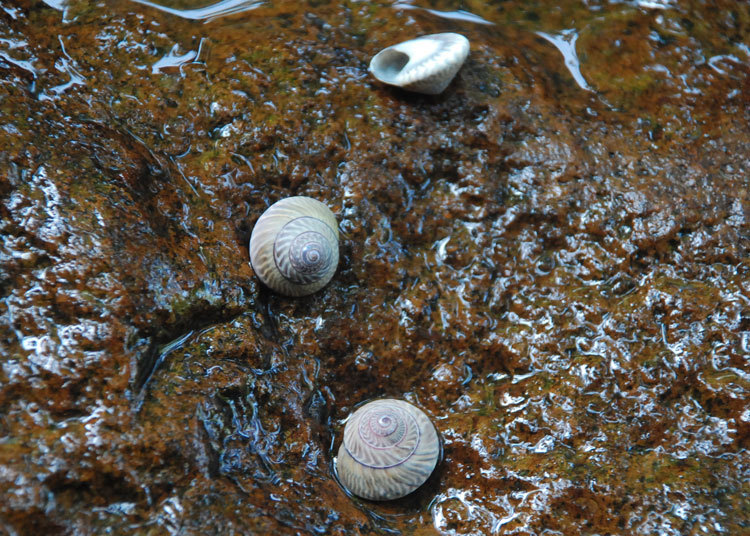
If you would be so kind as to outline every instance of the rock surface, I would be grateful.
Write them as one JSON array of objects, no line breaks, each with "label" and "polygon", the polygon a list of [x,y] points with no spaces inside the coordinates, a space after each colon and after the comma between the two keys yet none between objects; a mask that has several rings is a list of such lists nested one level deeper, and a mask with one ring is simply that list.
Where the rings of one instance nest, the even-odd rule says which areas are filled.
[{"label": "rock surface", "polygon": [[[750,351],[750,5],[740,2],[558,2],[554,9],[544,2],[239,2],[229,15],[201,5],[154,7],[121,0],[103,3],[19,1],[0,13],[0,534],[623,534],[740,534],[749,529]],[[384,396],[408,399],[430,415],[444,440],[444,458],[430,482],[409,498],[385,505],[348,497],[333,478],[333,458],[346,417],[359,402]],[[246,248],[254,221],[272,202],[290,195],[315,196],[334,210],[344,234],[339,272],[322,292],[297,300],[276,296],[256,282]],[[366,74],[370,56],[391,43],[438,31],[460,31],[473,43],[468,62],[445,93],[436,97],[415,96],[380,84]]]}]

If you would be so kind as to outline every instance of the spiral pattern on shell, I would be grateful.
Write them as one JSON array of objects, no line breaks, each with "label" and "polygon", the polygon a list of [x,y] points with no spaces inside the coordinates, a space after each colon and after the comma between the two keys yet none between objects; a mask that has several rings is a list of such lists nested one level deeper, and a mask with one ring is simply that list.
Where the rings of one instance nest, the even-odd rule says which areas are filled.
[{"label": "spiral pattern on shell", "polygon": [[334,275],[338,262],[338,227],[334,215],[324,204],[312,198],[299,196],[282,199],[268,208],[258,220],[251,235],[250,246],[250,260],[256,275],[272,290],[288,296],[302,296],[313,293],[325,286]]},{"label": "spiral pattern on shell", "polygon": [[336,467],[339,480],[353,494],[371,500],[389,500],[402,497],[414,491],[426,481],[434,469],[440,456],[440,444],[437,432],[427,416],[419,409],[405,401],[392,399],[385,399],[371,402],[361,407],[350,416],[344,430],[344,438],[338,452]]}]

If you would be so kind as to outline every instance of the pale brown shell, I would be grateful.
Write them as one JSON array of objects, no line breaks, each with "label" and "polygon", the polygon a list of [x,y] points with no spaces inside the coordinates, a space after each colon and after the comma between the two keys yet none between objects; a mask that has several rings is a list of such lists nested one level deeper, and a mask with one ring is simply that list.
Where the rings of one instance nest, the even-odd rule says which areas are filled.
[{"label": "pale brown shell", "polygon": [[339,257],[338,242],[339,238],[337,222],[332,212],[321,202],[308,197],[298,196],[280,200],[267,209],[257,221],[252,232],[249,246],[251,263],[256,274],[272,290],[288,296],[302,296],[314,293],[324,287],[335,274]]},{"label": "pale brown shell", "polygon": [[440,443],[436,429],[425,413],[408,402],[394,399],[382,399],[365,404],[354,412],[347,421],[344,431],[344,438],[338,452],[336,463],[337,474],[342,485],[355,495],[370,500],[388,500],[400,498],[414,491],[427,480],[437,464],[440,454]]}]

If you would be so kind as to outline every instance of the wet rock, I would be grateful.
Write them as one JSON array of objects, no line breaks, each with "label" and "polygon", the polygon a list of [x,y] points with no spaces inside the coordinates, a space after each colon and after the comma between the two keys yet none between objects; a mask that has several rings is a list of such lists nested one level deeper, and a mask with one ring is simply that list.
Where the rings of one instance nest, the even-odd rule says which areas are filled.
[{"label": "wet rock", "polygon": [[[0,12],[0,165],[0,496],[0,533],[365,534],[375,532],[626,534],[742,533],[750,417],[746,406],[750,349],[748,145],[748,7],[734,3],[563,3],[545,12],[520,2],[410,4],[242,3],[233,14],[202,6],[21,2]],[[427,411],[443,436],[444,458],[427,485],[401,502],[380,505],[351,499],[336,483],[332,468],[345,417],[359,402],[382,396],[403,397]],[[257,282],[248,261],[247,242],[258,215],[276,199],[301,194],[321,199],[334,210],[343,231],[339,272],[324,291],[297,301],[274,295]],[[461,31],[473,42],[470,58],[448,90],[439,97],[415,96],[375,83],[366,72],[370,56],[388,44],[437,31]]]}]

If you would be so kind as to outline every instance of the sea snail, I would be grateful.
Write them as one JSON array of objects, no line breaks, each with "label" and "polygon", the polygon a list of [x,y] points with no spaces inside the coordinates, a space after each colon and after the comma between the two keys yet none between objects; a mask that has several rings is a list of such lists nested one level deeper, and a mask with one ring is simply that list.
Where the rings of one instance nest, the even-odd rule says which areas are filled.
[{"label": "sea snail", "polygon": [[336,464],[336,470],[341,484],[353,494],[369,500],[393,500],[407,495],[422,485],[434,470],[440,456],[440,442],[436,429],[424,412],[405,401],[393,399],[382,399],[365,404],[354,412],[346,422],[343,441],[339,449]]},{"label": "sea snail", "polygon": [[468,56],[469,50],[469,42],[467,38],[457,33],[442,33],[423,36],[385,48],[373,57],[368,70],[380,81],[412,91],[428,94],[439,94],[448,86]]},{"label": "sea snail", "polygon": [[330,281],[336,270],[339,258],[338,244],[339,238],[337,222],[331,210],[319,201],[308,197],[298,196],[283,199],[275,203],[264,212],[257,221],[251,235],[249,248],[252,267],[263,283],[276,292],[289,296],[304,296],[320,290]]}]

